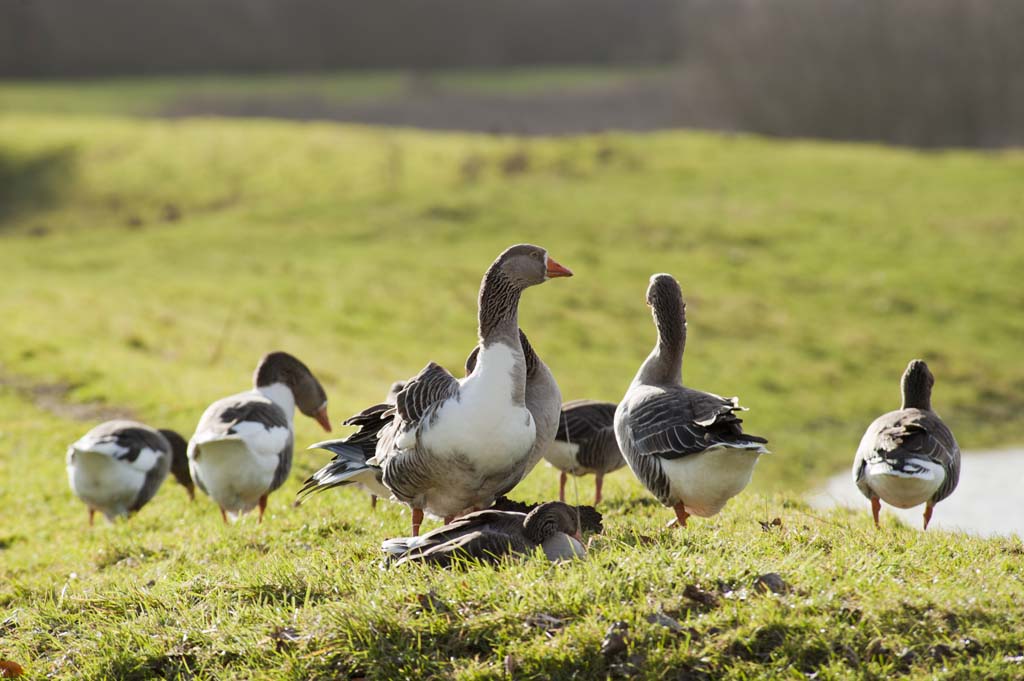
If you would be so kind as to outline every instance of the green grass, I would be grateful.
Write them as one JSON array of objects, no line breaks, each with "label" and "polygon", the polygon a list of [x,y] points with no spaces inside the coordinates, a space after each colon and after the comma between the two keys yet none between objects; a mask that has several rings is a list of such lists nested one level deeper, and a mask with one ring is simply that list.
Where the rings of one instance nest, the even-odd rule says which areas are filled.
[{"label": "green grass", "polygon": [[[369,70],[320,73],[164,76],[141,78],[126,77],[71,80],[0,80],[0,113],[26,113],[112,115],[154,115],[177,102],[194,99],[288,98],[298,96],[312,96],[339,102],[398,95],[410,84],[411,74],[406,72]],[[511,95],[526,95],[542,91],[614,86],[640,78],[662,75],[666,72],[660,68],[574,67],[546,68],[541,69],[459,70],[432,71],[422,74],[435,86],[462,92],[481,92]]]},{"label": "green grass", "polygon": [[[937,377],[935,403],[966,449],[1019,443],[1024,427],[1024,363],[1019,362],[1024,261],[1024,154],[919,153],[866,146],[773,142],[745,136],[675,133],[528,140],[260,121],[162,121],[0,114],[0,320],[0,657],[18,660],[37,677],[382,678],[492,678],[504,674],[506,657],[518,678],[589,678],[630,670],[598,653],[603,633],[615,619],[630,623],[633,664],[643,678],[760,678],[926,675],[955,678],[1008,678],[1020,672],[1022,613],[1022,544],[905,529],[891,521],[877,534],[864,512],[814,514],[798,498],[812,483],[848,465],[860,434],[873,416],[898,404],[898,377],[910,357],[926,357]],[[366,497],[355,491],[328,492],[296,510],[288,506],[302,479],[326,459],[324,452],[298,453],[296,470],[260,528],[250,519],[226,529],[213,505],[169,485],[131,522],[86,530],[84,508],[67,490],[63,468],[65,446],[92,425],[31,386],[65,384],[69,401],[127,408],[147,422],[189,434],[206,403],[246,386],[258,355],[276,347],[296,353],[322,377],[335,421],[378,399],[392,380],[413,374],[431,359],[457,369],[474,342],[475,291],[484,268],[503,247],[522,240],[540,243],[577,275],[526,292],[521,322],[567,397],[619,398],[654,339],[643,295],[649,274],[665,270],[679,277],[689,304],[690,336],[683,376],[693,386],[743,398],[748,429],[772,440],[750,489],[713,520],[695,520],[685,533],[660,530],[671,514],[651,501],[625,471],[608,479],[606,529],[584,564],[551,567],[537,558],[500,570],[379,572],[378,541],[406,531],[409,515],[388,503],[371,515]],[[521,499],[551,498],[556,476],[541,466],[516,492]],[[763,572],[779,572],[795,592],[758,596],[749,586]],[[688,584],[718,594],[718,606],[701,606],[682,595]],[[683,626],[680,634],[644,619],[662,610]],[[418,597],[433,589],[446,611],[422,611]],[[319,437],[312,421],[298,420],[299,447]],[[539,613],[561,620],[553,631],[535,625]],[[765,533],[757,521],[776,517],[783,525]],[[296,641],[272,634],[293,626]]]}]

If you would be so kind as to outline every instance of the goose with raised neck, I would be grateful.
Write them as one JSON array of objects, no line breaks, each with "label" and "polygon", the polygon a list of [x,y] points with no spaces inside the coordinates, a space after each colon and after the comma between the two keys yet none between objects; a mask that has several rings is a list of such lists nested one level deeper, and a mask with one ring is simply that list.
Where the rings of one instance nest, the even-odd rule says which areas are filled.
[{"label": "goose with raised neck", "polygon": [[433,361],[400,388],[393,409],[376,404],[345,422],[361,428],[349,438],[315,444],[334,453],[335,459],[309,479],[302,492],[358,482],[369,485],[376,481],[390,491],[391,497],[412,507],[412,535],[417,535],[425,512],[449,520],[460,514],[489,506],[498,495],[513,488],[524,476],[537,438],[537,424],[527,405],[527,361],[518,330],[518,306],[523,290],[552,278],[571,276],[572,272],[558,263],[540,246],[520,244],[504,250],[484,273],[478,296],[478,342],[475,365],[466,377],[458,379]]},{"label": "goose with raised neck", "polygon": [[686,309],[679,284],[670,274],[652,275],[647,291],[647,303],[651,308],[657,332],[657,341],[653,350],[640,367],[632,383],[616,409],[614,421],[616,440],[627,463],[647,489],[665,505],[674,509],[678,526],[683,527],[691,514],[706,517],[717,514],[729,500],[749,484],[757,458],[766,451],[764,438],[744,433],[736,413],[740,408],[737,397],[729,398],[685,387],[681,379],[682,360],[686,342]]},{"label": "goose with raised neck", "polygon": [[878,528],[881,500],[896,508],[911,508],[924,503],[923,528],[927,529],[935,505],[952,494],[958,484],[961,458],[959,446],[953,434],[940,417],[932,410],[931,399],[934,377],[924,360],[916,359],[909,363],[901,379],[901,408],[878,417],[868,427],[858,447],[853,463],[853,479],[858,488],[871,503],[874,525]]},{"label": "goose with raised neck", "polygon": [[217,400],[205,410],[189,443],[188,456],[191,475],[198,487],[218,504],[224,523],[258,507],[261,523],[269,494],[284,484],[291,469],[294,437],[294,409],[315,420],[326,430],[330,431],[325,391],[308,367],[292,355],[279,351],[267,354],[259,361],[253,376],[253,389]]}]

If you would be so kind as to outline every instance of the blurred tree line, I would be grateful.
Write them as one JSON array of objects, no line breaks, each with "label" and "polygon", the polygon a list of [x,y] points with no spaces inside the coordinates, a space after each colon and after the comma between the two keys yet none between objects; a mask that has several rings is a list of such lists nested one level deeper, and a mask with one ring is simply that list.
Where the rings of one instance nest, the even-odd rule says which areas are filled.
[{"label": "blurred tree line", "polygon": [[743,130],[779,135],[873,140],[923,146],[999,146],[1024,144],[1024,0],[166,0],[3,0],[0,4],[0,77],[54,77],[166,73],[391,68],[503,67],[542,64],[677,64],[678,73],[670,82],[680,125]]}]

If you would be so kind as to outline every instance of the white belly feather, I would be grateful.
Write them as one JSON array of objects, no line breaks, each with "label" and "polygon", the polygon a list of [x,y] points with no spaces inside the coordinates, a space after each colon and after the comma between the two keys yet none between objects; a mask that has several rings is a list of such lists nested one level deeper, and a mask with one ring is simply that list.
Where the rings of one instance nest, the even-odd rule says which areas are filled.
[{"label": "white belly feather", "polygon": [[673,500],[682,500],[688,513],[702,517],[708,517],[716,514],[724,507],[728,500],[743,490],[750,482],[754,467],[763,450],[717,446],[698,454],[674,459],[663,459],[660,464],[669,480]]},{"label": "white belly feather", "polygon": [[421,445],[435,457],[443,459],[468,458],[478,473],[486,474],[506,469],[518,460],[526,457],[536,438],[536,427],[532,416],[525,406],[514,404],[511,397],[513,384],[512,371],[515,364],[515,357],[511,348],[500,343],[495,343],[480,352],[476,371],[462,381],[459,399],[451,399],[441,406],[434,418],[433,424],[421,431]]},{"label": "white belly feather", "polygon": [[268,492],[280,461],[279,453],[286,447],[291,431],[287,428],[279,427],[267,429],[258,423],[242,422],[235,427],[239,434],[229,438],[207,439],[198,433],[194,440],[199,450],[198,456],[189,460],[192,475],[201,479],[210,497],[226,510],[235,513],[244,513],[255,507],[262,495]]},{"label": "white belly feather", "polygon": [[579,450],[579,445],[575,443],[570,443],[558,440],[554,440],[545,450],[542,457],[552,466],[562,471],[569,472],[579,475],[582,475],[593,471],[584,468],[580,466],[576,457]]},{"label": "white belly feather", "polygon": [[[110,520],[118,516],[127,515],[145,481],[146,471],[140,466],[136,467],[127,462],[118,460],[108,454],[89,451],[76,451],[67,469],[70,485],[74,493],[89,506],[100,511]],[[148,449],[143,449],[147,459],[154,458],[159,454]]]},{"label": "white belly feather", "polygon": [[885,502],[897,508],[910,508],[926,502],[933,496],[945,480],[945,471],[941,465],[925,459],[915,459],[911,462],[924,469],[921,473],[911,474],[893,470],[889,464],[883,461],[868,465],[864,473],[866,485]]}]

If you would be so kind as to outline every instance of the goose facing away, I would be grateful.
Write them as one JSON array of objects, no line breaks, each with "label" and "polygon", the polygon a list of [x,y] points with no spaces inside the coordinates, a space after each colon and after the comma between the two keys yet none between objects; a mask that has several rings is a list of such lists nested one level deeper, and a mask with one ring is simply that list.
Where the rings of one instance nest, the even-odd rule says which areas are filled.
[{"label": "goose facing away", "polygon": [[575,509],[559,502],[548,502],[538,506],[527,514],[509,511],[486,510],[470,513],[444,526],[419,537],[410,537],[385,540],[381,549],[399,564],[418,562],[447,567],[458,561],[473,560],[496,563],[507,557],[532,554],[539,546],[550,561],[568,560],[583,557],[585,552]]},{"label": "goose facing away", "polygon": [[595,474],[595,506],[601,502],[603,478],[605,474],[613,472],[626,465],[615,437],[614,426],[614,416],[617,404],[583,399],[566,402],[561,409],[561,417],[554,441],[544,450],[544,457],[551,465],[560,470],[559,499],[564,502],[567,475],[581,476]]},{"label": "goose facing away", "polygon": [[901,379],[902,404],[900,409],[884,414],[871,423],[859,444],[853,467],[853,479],[859,490],[870,500],[875,527],[879,526],[880,500],[898,508],[909,508],[925,503],[923,527],[927,529],[935,504],[949,496],[956,488],[959,478],[961,454],[954,435],[931,407],[931,394],[934,378],[924,360],[914,359],[908,365]]},{"label": "goose facing away", "polygon": [[220,399],[206,409],[189,444],[188,455],[191,475],[198,487],[218,504],[225,522],[258,507],[261,523],[269,494],[284,484],[291,469],[294,437],[293,421],[295,408],[305,415],[315,419],[326,431],[330,431],[325,391],[309,369],[295,357],[283,352],[273,352],[262,358],[254,373],[253,390]]},{"label": "goose facing away", "polygon": [[764,438],[744,433],[735,412],[740,410],[737,397],[727,398],[685,387],[680,380],[686,337],[685,305],[678,282],[669,274],[657,274],[651,277],[646,303],[651,307],[658,336],[656,346],[641,366],[615,413],[615,432],[622,454],[637,477],[663,504],[674,508],[679,526],[684,526],[689,515],[708,517],[720,511],[729,499],[747,487],[758,457],[767,451]]},{"label": "goose facing away", "polygon": [[187,455],[185,440],[173,430],[157,430],[137,422],[125,420],[113,420],[98,425],[69,447],[66,458],[67,472],[72,491],[88,506],[89,524],[93,525],[95,512],[100,511],[109,520],[132,514],[142,508],[155,494],[170,470],[174,469],[176,479],[191,492],[191,480],[179,474],[183,462],[187,474]]},{"label": "goose facing away", "polygon": [[550,258],[543,248],[523,243],[505,250],[489,267],[482,280],[478,302],[479,351],[473,371],[461,380],[433,362],[404,384],[392,408],[377,404],[345,422],[362,429],[344,442],[377,440],[372,458],[364,459],[365,451],[340,446],[327,447],[337,455],[331,465],[330,487],[350,480],[369,485],[376,478],[398,500],[412,507],[412,535],[418,535],[424,511],[449,521],[458,514],[489,506],[499,494],[511,489],[523,476],[536,441],[537,425],[526,404],[526,359],[518,328],[518,306],[523,290],[552,278],[569,276],[573,273]]}]

